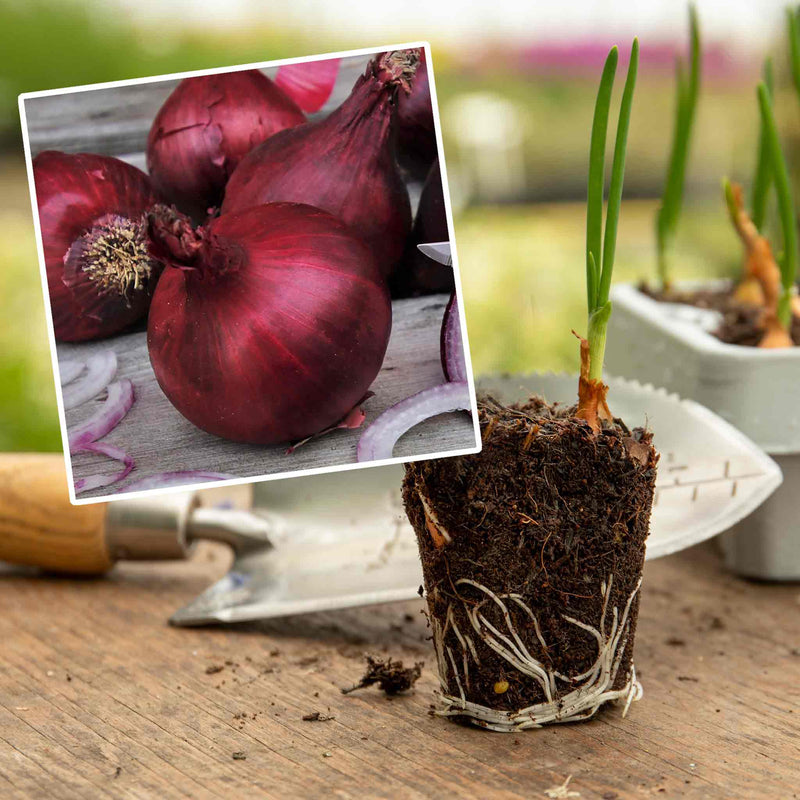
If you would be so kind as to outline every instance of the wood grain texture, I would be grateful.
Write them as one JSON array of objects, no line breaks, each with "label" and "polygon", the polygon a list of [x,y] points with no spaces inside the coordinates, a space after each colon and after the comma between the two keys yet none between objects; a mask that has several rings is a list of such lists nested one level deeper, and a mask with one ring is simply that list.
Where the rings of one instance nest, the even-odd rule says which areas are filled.
[{"label": "wood grain texture", "polygon": [[[161,80],[129,86],[107,88],[26,99],[25,107],[32,156],[46,149],[55,149],[67,152],[89,152],[117,156],[121,154],[138,152],[143,153],[151,124],[160,106],[178,84],[179,80]],[[365,55],[343,59],[331,98],[321,110],[310,119],[326,115],[348,95],[356,79],[364,70],[369,59]],[[263,70],[268,77],[274,78],[277,68]]]},{"label": "wood grain texture", "polygon": [[38,564],[48,569],[93,574],[106,572],[113,564],[105,540],[105,503],[86,506],[71,506],[67,491],[66,472],[63,457],[59,454],[31,454],[13,453],[0,455],[0,560],[23,564]]},{"label": "wood grain texture", "polygon": [[[156,382],[148,357],[145,331],[139,331],[99,342],[76,345],[58,344],[58,358],[84,360],[92,353],[111,348],[116,352],[119,366],[117,378],[129,378],[134,384],[136,399],[129,414],[103,441],[123,448],[136,462],[136,467],[126,480],[108,487],[79,494],[80,498],[114,494],[134,480],[162,471],[187,470],[207,470],[249,477],[356,462],[356,450],[360,430],[340,430],[309,442],[287,456],[285,446],[266,447],[225,441],[199,430],[171,405]],[[368,425],[389,406],[417,392],[443,382],[439,345],[440,325],[447,299],[443,294],[393,302],[394,323],[388,350],[380,373],[371,387],[376,394],[363,406],[367,415],[364,425]],[[416,427],[402,438],[395,450],[395,456],[411,457],[474,447],[475,441],[471,419],[467,414],[455,413],[434,418]],[[108,469],[108,459],[82,452],[72,458],[74,480]],[[96,410],[100,401],[94,401],[67,412],[68,428],[80,424]]]},{"label": "wood grain texture", "polygon": [[[225,571],[229,557],[222,548],[206,545],[188,563],[119,565],[107,580],[69,582],[10,573],[0,580],[0,796],[54,800],[81,798],[393,798],[537,798],[572,775],[569,788],[585,800],[617,798],[800,798],[800,585],[757,585],[726,575],[712,546],[706,545],[646,565],[635,660],[646,692],[624,721],[614,708],[590,722],[511,735],[493,734],[427,715],[436,684],[433,653],[420,601],[245,625],[229,629],[169,629],[165,617]],[[389,701],[373,688],[344,697],[339,690],[360,678],[364,650],[427,663],[415,692]],[[305,722],[301,717],[316,710],[336,717],[328,722]]]}]

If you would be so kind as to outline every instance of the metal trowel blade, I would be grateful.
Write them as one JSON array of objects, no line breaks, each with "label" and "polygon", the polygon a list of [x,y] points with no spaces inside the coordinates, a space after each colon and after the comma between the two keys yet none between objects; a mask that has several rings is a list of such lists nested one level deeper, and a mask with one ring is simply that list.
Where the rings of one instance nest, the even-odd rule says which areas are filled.
[{"label": "metal trowel blade", "polygon": [[171,623],[182,626],[237,622],[405,600],[416,597],[421,581],[421,570],[415,536],[403,510],[399,492],[404,468],[397,465],[366,470],[302,477],[256,485],[254,503],[271,524],[270,539],[273,546],[238,555],[227,575],[171,617]]},{"label": "metal trowel blade", "polygon": [[[397,465],[256,484],[254,501],[258,511],[270,519],[270,546],[237,555],[229,574],[172,617],[173,624],[188,625],[242,621],[375,604],[415,598],[422,580],[416,541],[401,504],[402,466]],[[698,404],[629,380],[609,379],[615,410],[631,424],[650,424],[655,432],[655,443],[661,454],[646,557],[652,559],[668,555],[707,539],[730,527],[758,507],[780,484],[782,477],[777,464],[725,421]],[[566,403],[573,401],[577,376],[539,375],[483,378],[481,386],[506,403],[536,394]]]}]

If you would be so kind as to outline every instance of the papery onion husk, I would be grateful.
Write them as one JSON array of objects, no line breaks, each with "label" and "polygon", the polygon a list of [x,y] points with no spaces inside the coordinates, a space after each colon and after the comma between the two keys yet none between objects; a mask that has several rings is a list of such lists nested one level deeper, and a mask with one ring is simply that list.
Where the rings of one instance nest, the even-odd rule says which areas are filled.
[{"label": "papery onion husk", "polygon": [[279,131],[304,123],[307,119],[294,100],[257,69],[185,78],[167,99],[155,117],[147,141],[147,166],[155,187],[170,202],[201,222],[211,207],[219,207],[227,180],[240,161],[251,149]]},{"label": "papery onion husk", "polygon": [[194,232],[186,218],[163,207],[152,214],[150,228],[154,251],[168,264],[155,295],[148,323],[148,348],[155,375],[164,393],[180,413],[202,430],[238,442],[270,444],[302,439],[337,423],[362,399],[381,367],[391,328],[391,306],[388,293],[370,251],[345,225],[324,211],[301,204],[260,205],[237,214],[224,214]]},{"label": "papery onion husk", "polygon": [[275,84],[294,100],[301,109],[308,114],[320,110],[329,98],[335,85],[339,69],[340,58],[334,58],[281,66],[278,70],[275,77]]},{"label": "papery onion husk", "polygon": [[133,166],[112,157],[88,154],[70,154],[45,150],[32,161],[55,338],[60,341],[75,342],[106,337],[119,332],[146,314],[161,266],[149,256],[146,236],[145,213],[158,200],[147,175]]},{"label": "papery onion husk", "polygon": [[420,62],[410,93],[403,93],[398,96],[397,123],[397,152],[400,165],[413,176],[423,181],[437,155],[437,145],[435,127],[425,51],[422,49]]},{"label": "papery onion husk", "polygon": [[410,91],[420,50],[385,52],[373,59],[343,104],[325,119],[278,133],[244,158],[229,180],[222,208],[223,213],[240,211],[258,204],[285,201],[308,204],[327,211],[343,221],[372,248],[383,274],[388,276],[401,257],[411,225],[410,205],[407,190],[396,165],[393,122],[398,93]]},{"label": "papery onion husk", "polygon": [[418,250],[417,244],[449,241],[449,235],[439,159],[435,159],[424,185],[411,234],[408,240],[402,263],[395,271],[392,277],[391,288],[393,297],[406,297],[453,291],[455,286],[453,267],[436,262]]}]

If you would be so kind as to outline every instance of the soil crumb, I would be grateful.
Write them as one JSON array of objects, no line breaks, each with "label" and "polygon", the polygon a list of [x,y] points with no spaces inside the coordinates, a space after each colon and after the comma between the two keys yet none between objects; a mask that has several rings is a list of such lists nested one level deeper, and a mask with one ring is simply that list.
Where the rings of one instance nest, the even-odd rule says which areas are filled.
[{"label": "soil crumb", "polygon": [[343,695],[377,684],[379,689],[388,695],[393,696],[410,689],[420,677],[424,662],[416,662],[413,667],[405,668],[402,661],[394,661],[390,658],[384,660],[377,656],[365,655],[367,663],[367,669],[358,683],[350,687],[340,689]]},{"label": "soil crumb", "polygon": [[224,665],[211,665],[206,668],[205,673],[208,675],[218,674],[224,670]]},{"label": "soil crumb", "polygon": [[334,720],[336,716],[332,715],[325,714],[319,711],[315,711],[309,713],[302,716],[302,721],[313,722],[324,722]]}]

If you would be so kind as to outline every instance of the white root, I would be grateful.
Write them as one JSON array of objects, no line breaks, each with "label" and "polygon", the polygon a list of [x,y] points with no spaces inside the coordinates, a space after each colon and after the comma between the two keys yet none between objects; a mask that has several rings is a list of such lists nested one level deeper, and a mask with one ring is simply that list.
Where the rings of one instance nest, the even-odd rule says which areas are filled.
[{"label": "white root", "polygon": [[581,796],[579,792],[570,790],[568,785],[573,775],[569,775],[563,783],[545,790],[544,792],[546,796],[552,800],[560,800],[563,798],[578,798]]},{"label": "white root", "polygon": [[[624,702],[622,716],[626,715],[632,702],[641,698],[642,688],[632,664],[625,686],[620,689],[613,689],[629,638],[630,609],[641,585],[641,578],[628,598],[621,615],[617,607],[611,609],[610,629],[606,632],[613,575],[608,580],[601,583],[603,602],[601,617],[596,627],[564,614],[564,620],[590,634],[597,640],[598,656],[593,665],[583,673],[571,677],[550,669],[531,655],[513,623],[506,601],[511,601],[530,618],[539,644],[544,651],[548,650],[535,615],[518,594],[498,595],[476,581],[465,579],[458,580],[455,585],[469,585],[483,593],[485,598],[473,606],[463,603],[463,609],[477,637],[511,666],[537,683],[545,696],[545,701],[516,711],[497,710],[466,700],[463,685],[452,649],[444,644],[444,637],[451,627],[462,650],[464,682],[469,686],[469,657],[479,664],[472,639],[457,628],[451,606],[448,611],[444,627],[434,621],[433,631],[442,688],[441,699],[445,707],[435,712],[440,715],[469,717],[476,725],[495,731],[510,732],[556,723],[571,722],[590,718],[608,701]],[[481,611],[487,603],[493,603],[501,613],[506,629],[505,634],[492,624]],[[449,667],[459,691],[459,697],[447,694],[447,677]],[[574,687],[559,697],[558,682]],[[446,649],[449,662],[444,659]]]}]

